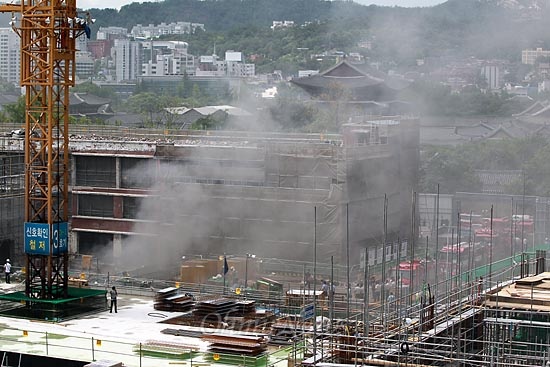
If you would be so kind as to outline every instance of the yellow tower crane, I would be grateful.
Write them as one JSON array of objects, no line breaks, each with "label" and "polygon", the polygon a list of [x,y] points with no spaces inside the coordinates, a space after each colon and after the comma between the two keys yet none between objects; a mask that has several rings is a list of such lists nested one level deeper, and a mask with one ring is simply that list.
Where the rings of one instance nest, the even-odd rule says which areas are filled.
[{"label": "yellow tower crane", "polygon": [[0,4],[0,12],[13,14],[10,24],[21,39],[21,86],[25,88],[26,109],[25,116],[25,203],[24,243],[26,258],[26,296],[35,299],[59,299],[68,297],[68,195],[69,173],[69,88],[75,85],[75,39],[84,33],[89,37],[91,20],[89,15],[82,18],[77,15],[76,0],[21,0],[21,4]]}]

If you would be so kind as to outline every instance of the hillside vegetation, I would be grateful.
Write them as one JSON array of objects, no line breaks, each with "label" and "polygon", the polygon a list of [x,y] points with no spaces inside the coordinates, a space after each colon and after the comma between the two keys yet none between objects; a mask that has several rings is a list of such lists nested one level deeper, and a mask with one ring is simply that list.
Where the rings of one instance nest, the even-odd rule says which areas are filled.
[{"label": "hillside vegetation", "polygon": [[[154,24],[184,21],[204,24],[208,35],[196,35],[187,37],[195,51],[205,54],[212,53],[215,46],[218,55],[227,49],[241,50],[247,54],[269,54],[270,50],[279,54],[296,55],[296,48],[325,49],[335,48],[344,51],[353,51],[359,41],[369,40],[372,44],[372,50],[365,52],[373,59],[390,62],[405,66],[413,64],[417,58],[453,56],[473,56],[483,58],[501,58],[518,61],[521,49],[539,47],[550,48],[550,34],[546,29],[550,9],[530,13],[500,6],[498,2],[474,0],[450,0],[443,4],[429,8],[409,8],[366,6],[347,1],[297,0],[166,0],[162,2],[146,3],[135,3],[124,6],[119,11],[112,9],[91,9],[92,15],[98,20],[94,26],[121,26],[130,29],[137,24]],[[318,28],[300,27],[281,33],[271,32],[269,28],[274,20],[292,20],[299,26],[311,22],[320,23]]]}]

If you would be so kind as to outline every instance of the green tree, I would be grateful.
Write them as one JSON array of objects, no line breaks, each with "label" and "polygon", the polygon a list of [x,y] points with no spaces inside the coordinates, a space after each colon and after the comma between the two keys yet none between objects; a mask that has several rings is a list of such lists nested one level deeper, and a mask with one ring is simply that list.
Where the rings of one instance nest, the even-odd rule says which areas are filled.
[{"label": "green tree", "polygon": [[7,81],[8,80],[2,79],[0,77],[0,93],[10,95],[19,95],[21,94],[19,89],[14,84]]},{"label": "green tree", "polygon": [[130,112],[142,114],[144,117],[144,124],[152,126],[164,123],[163,116],[158,115],[164,108],[178,106],[180,103],[180,99],[174,96],[158,95],[151,93],[140,93],[131,96],[126,102],[126,107]]},{"label": "green tree", "polygon": [[479,192],[481,188],[481,183],[475,174],[475,166],[467,154],[455,148],[439,147],[430,147],[423,151],[421,157],[422,161],[420,181],[421,192],[436,192],[438,184],[442,193],[454,193],[458,191],[464,191]]},{"label": "green tree", "polygon": [[14,123],[25,124],[26,118],[26,101],[24,95],[18,98],[16,103],[6,105],[4,108],[7,115],[7,118],[9,121]]},{"label": "green tree", "polygon": [[506,187],[506,194],[522,195],[525,191],[526,195],[549,196],[550,192],[550,149],[547,143],[547,137],[536,135],[524,138],[507,139],[467,143],[454,147],[425,147],[421,155],[421,188],[426,192],[435,192],[436,186],[440,183],[441,192],[452,193],[457,190],[478,192],[481,187],[474,170],[509,170],[522,171],[524,174]]},{"label": "green tree", "polygon": [[[319,116],[317,109],[313,106],[293,99],[289,96],[281,95],[283,96],[277,96],[269,108],[270,118],[277,125],[272,127],[275,129],[279,128],[285,131],[300,131],[309,130],[308,126],[318,120]],[[327,128],[324,128],[320,131],[323,131]]]},{"label": "green tree", "polygon": [[223,113],[223,117],[217,117],[213,115],[209,115],[199,119],[191,125],[191,129],[198,130],[213,130],[222,129],[226,124],[226,118],[227,116]]}]

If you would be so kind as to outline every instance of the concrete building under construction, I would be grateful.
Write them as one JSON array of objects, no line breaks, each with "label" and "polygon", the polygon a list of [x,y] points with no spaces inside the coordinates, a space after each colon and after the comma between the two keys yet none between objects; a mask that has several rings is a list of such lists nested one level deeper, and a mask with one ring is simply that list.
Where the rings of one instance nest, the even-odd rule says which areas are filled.
[{"label": "concrete building under construction", "polygon": [[[345,254],[348,243],[352,258],[357,258],[360,250],[383,242],[384,232],[388,241],[408,238],[410,234],[412,198],[417,186],[419,161],[419,125],[416,119],[387,118],[344,124],[340,134],[295,134],[216,131],[130,131],[126,129],[106,129],[94,131],[71,131],[71,220],[70,253],[91,254],[103,261],[130,267],[179,260],[185,253],[242,254],[253,252],[265,257],[311,260],[316,252],[319,259],[326,261],[333,255],[336,261]],[[16,227],[2,234],[14,238],[0,249],[8,257],[22,256],[21,229]],[[2,138],[3,157],[22,155],[23,141],[11,135]],[[384,230],[385,197],[387,201],[387,231]],[[4,177],[22,174],[22,164],[19,172],[9,172]],[[15,182],[10,189],[21,188],[22,183]],[[3,207],[9,203],[3,198]]]}]

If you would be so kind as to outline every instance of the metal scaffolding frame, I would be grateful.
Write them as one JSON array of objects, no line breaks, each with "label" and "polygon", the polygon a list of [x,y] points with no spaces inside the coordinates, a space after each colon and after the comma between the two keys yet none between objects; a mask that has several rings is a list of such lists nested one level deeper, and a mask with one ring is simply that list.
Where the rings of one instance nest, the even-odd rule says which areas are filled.
[{"label": "metal scaffolding frame", "polygon": [[[549,306],[541,306],[533,296],[523,302],[531,302],[527,309],[520,311],[503,303],[496,306],[488,301],[504,288],[521,281],[538,280],[534,275],[544,271],[546,259],[544,250],[534,254],[521,254],[484,267],[493,271],[490,277],[487,273],[484,280],[468,281],[473,269],[465,269],[460,274],[448,276],[429,286],[426,282],[418,289],[414,289],[410,292],[399,292],[395,300],[375,302],[371,299],[363,305],[363,311],[356,309],[355,319],[335,319],[330,329],[317,331],[315,338],[306,331],[306,337],[311,345],[316,344],[317,356],[313,356],[312,347],[307,351],[303,365],[313,365],[322,366],[326,364],[396,366],[504,366],[508,365],[527,366],[540,365],[550,361],[548,342],[550,335],[550,290],[548,294]],[[441,296],[436,299],[433,295],[436,288],[448,290],[437,294]],[[544,273],[538,277],[550,278],[550,273]]]}]

